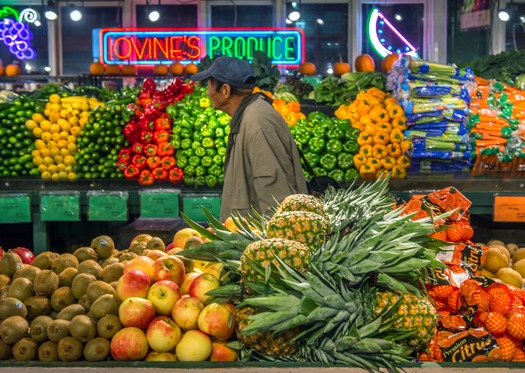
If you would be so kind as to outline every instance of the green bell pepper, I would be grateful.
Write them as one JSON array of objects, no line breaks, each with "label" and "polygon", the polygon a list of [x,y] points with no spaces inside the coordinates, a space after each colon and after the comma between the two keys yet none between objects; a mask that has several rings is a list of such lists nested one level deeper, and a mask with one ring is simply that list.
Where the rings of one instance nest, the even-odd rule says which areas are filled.
[{"label": "green bell pepper", "polygon": [[215,187],[218,183],[218,179],[216,176],[212,175],[206,175],[205,178],[206,186],[210,188],[211,188]]},{"label": "green bell pepper", "polygon": [[199,165],[195,167],[195,176],[199,177],[200,176],[205,176],[207,174],[207,170],[205,166],[203,165]]},{"label": "green bell pepper", "polygon": [[307,117],[308,121],[312,122],[315,121],[320,121],[324,120],[328,118],[324,113],[316,111],[312,112],[310,112]]},{"label": "green bell pepper", "polygon": [[337,127],[333,127],[327,131],[327,137],[330,139],[335,139],[340,140],[344,138],[344,132]]},{"label": "green bell pepper", "polygon": [[215,157],[213,156],[217,155],[217,150],[214,148],[206,148],[206,155],[211,157]]},{"label": "green bell pepper", "polygon": [[214,140],[210,137],[204,137],[202,140],[202,146],[205,148],[214,148],[215,146]]},{"label": "green bell pepper", "polygon": [[312,168],[318,165],[320,160],[320,156],[318,155],[319,154],[307,152],[309,153],[305,153],[304,156],[308,163]]},{"label": "green bell pepper", "polygon": [[187,138],[186,138],[181,141],[181,143],[180,148],[184,150],[187,149],[191,148],[192,142],[193,141]]},{"label": "green bell pepper", "polygon": [[344,171],[340,169],[337,168],[329,172],[328,176],[332,178],[338,182],[340,182],[344,180]]},{"label": "green bell pepper", "polygon": [[195,177],[195,185],[198,186],[204,186],[206,185],[206,181],[205,176],[199,176]]},{"label": "green bell pepper", "polygon": [[206,155],[206,149],[203,147],[199,147],[195,149],[195,156],[202,157]]},{"label": "green bell pepper", "polygon": [[192,175],[188,175],[188,174],[185,170],[184,180],[184,184],[190,186],[196,185],[195,184],[195,177]]},{"label": "green bell pepper", "polygon": [[200,164],[201,158],[200,158],[197,156],[190,156],[189,159],[189,165],[192,166],[196,167],[197,166]]},{"label": "green bell pepper", "polygon": [[343,151],[350,154],[356,154],[359,150],[359,144],[354,140],[348,140],[343,143]]},{"label": "green bell pepper", "polygon": [[337,167],[343,170],[346,170],[350,168],[354,165],[353,157],[354,156],[348,153],[340,153],[337,157]]},{"label": "green bell pepper", "polygon": [[201,165],[207,168],[208,167],[210,167],[213,163],[213,158],[209,156],[205,156],[201,158]]},{"label": "green bell pepper", "polygon": [[359,179],[360,176],[358,171],[354,168],[351,168],[345,171],[344,179],[346,180],[350,180]]},{"label": "green bell pepper", "polygon": [[221,138],[225,136],[225,132],[223,128],[222,127],[218,127],[216,128],[215,129],[215,137],[217,138]]},{"label": "green bell pepper", "polygon": [[176,161],[176,166],[182,169],[184,169],[188,164],[188,158],[184,155],[179,155],[181,156],[177,156]]},{"label": "green bell pepper", "polygon": [[343,150],[343,146],[340,140],[334,138],[329,140],[326,144],[326,148],[328,153],[336,156],[340,154]]},{"label": "green bell pepper", "polygon": [[196,167],[191,165],[189,165],[184,168],[184,174],[188,176],[195,176],[196,171]]},{"label": "green bell pepper", "polygon": [[202,141],[203,137],[202,133],[199,131],[195,131],[193,134],[192,138],[193,140],[198,142]]},{"label": "green bell pepper", "polygon": [[226,145],[226,144],[223,138],[218,138],[216,139],[215,140],[215,148],[218,149],[222,147],[225,147]]},{"label": "green bell pepper", "polygon": [[314,167],[313,169],[315,176],[325,176],[327,175],[327,171],[322,167]]},{"label": "green bell pepper", "polygon": [[319,137],[312,137],[308,142],[308,149],[312,152],[316,153],[320,153],[324,151],[325,147],[326,144],[324,139]]},{"label": "green bell pepper", "polygon": [[320,159],[320,165],[325,169],[329,171],[335,169],[337,162],[337,157],[332,154],[328,153],[323,155]]},{"label": "green bell pepper", "polygon": [[215,133],[211,128],[206,125],[202,127],[201,132],[201,133],[203,137],[212,137],[216,134]]},{"label": "green bell pepper", "polygon": [[220,163],[213,163],[208,169],[208,174],[213,175],[217,177],[223,174],[223,168],[218,164]]}]

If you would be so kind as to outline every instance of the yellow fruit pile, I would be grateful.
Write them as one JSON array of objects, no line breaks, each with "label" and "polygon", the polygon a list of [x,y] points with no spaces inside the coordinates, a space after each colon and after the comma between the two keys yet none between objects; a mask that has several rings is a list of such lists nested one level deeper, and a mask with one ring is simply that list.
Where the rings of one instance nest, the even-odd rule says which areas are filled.
[{"label": "yellow fruit pile", "polygon": [[76,138],[88,119],[91,111],[104,104],[96,99],[83,96],[74,96],[63,98],[57,94],[51,94],[45,107],[44,114],[34,113],[31,119],[27,120],[25,124],[35,137],[35,148],[32,152],[33,162],[37,167],[43,179],[60,180],[76,180],[76,175],[73,168],[76,162],[74,156],[77,151]]},{"label": "yellow fruit pile", "polygon": [[405,139],[403,132],[407,128],[404,110],[391,95],[374,87],[365,91],[361,91],[353,102],[341,105],[335,112],[335,116],[341,119],[349,119],[353,127],[361,131],[357,141],[360,147],[358,154],[354,155],[354,164],[363,179],[372,179],[380,177],[390,172],[393,178],[406,178],[406,170],[410,164],[410,159],[404,154],[410,147],[410,142]]}]

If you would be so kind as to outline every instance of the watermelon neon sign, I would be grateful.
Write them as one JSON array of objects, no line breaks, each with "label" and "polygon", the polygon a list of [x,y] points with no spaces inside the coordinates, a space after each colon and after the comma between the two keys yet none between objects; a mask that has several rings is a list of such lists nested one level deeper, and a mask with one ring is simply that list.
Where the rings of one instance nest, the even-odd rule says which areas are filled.
[{"label": "watermelon neon sign", "polygon": [[[373,8],[369,14],[367,26],[367,31],[369,42],[377,53],[382,57],[386,56],[393,53],[401,53],[416,56],[417,54],[417,50],[389,21],[377,8]],[[399,48],[394,50],[394,47],[388,43],[385,37],[383,28],[385,26],[399,39],[404,43],[403,49]]]},{"label": "watermelon neon sign", "polygon": [[252,60],[255,51],[265,52],[274,64],[284,66],[298,66],[304,59],[305,50],[304,43],[304,35],[302,29],[286,28],[258,28],[254,29],[234,28],[230,29],[104,29],[98,30],[98,41],[94,42],[94,57],[99,59],[103,64],[134,64],[140,67],[150,67],[159,63],[168,64],[176,60],[182,63],[195,62],[207,55],[212,56],[220,55]]}]

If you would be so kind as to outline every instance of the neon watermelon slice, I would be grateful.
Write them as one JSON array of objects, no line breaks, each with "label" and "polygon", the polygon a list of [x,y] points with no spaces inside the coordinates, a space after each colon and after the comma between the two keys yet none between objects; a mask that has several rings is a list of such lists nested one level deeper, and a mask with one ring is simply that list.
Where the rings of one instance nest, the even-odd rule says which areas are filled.
[{"label": "neon watermelon slice", "polygon": [[[369,41],[375,51],[382,57],[386,56],[393,53],[401,53],[413,56],[417,56],[417,50],[392,24],[377,8],[372,8],[369,14],[367,26],[367,32]],[[395,40],[386,41],[387,33],[389,33],[389,39],[393,39]],[[392,41],[396,41],[396,46],[393,45]]]}]

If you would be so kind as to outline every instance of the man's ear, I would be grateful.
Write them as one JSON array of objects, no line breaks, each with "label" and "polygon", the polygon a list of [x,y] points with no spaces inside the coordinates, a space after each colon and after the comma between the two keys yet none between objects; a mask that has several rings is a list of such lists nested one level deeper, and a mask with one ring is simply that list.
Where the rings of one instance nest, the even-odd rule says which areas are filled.
[{"label": "man's ear", "polygon": [[221,89],[225,98],[229,98],[231,95],[231,87],[230,85],[225,83],[225,84],[222,85]]}]

